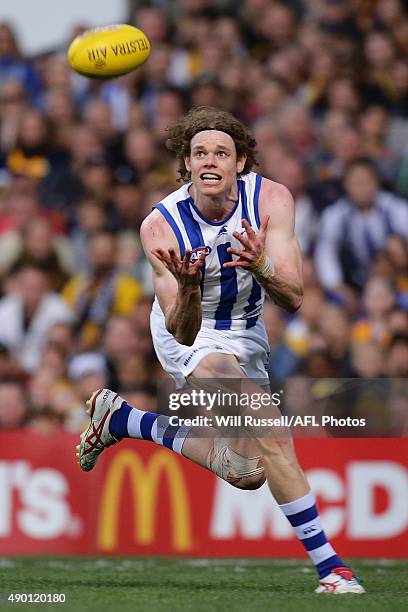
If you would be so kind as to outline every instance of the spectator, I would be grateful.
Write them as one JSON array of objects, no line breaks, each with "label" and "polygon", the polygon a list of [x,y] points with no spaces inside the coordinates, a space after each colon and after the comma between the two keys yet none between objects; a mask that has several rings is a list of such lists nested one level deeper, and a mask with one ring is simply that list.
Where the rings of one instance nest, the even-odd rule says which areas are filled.
[{"label": "spectator", "polygon": [[15,145],[10,150],[6,159],[6,166],[11,174],[27,176],[37,181],[41,181],[49,174],[52,164],[58,162],[57,152],[53,150],[50,137],[50,127],[46,118],[38,111],[31,110],[25,112],[20,120]]},{"label": "spectator", "polygon": [[366,379],[373,379],[384,375],[384,365],[385,367],[384,353],[380,346],[373,342],[369,342],[354,346],[352,354],[353,377],[365,378]]},{"label": "spectator", "polygon": [[367,278],[370,266],[375,256],[383,247],[388,236],[393,233],[400,233],[408,240],[408,203],[392,194],[381,190],[378,175],[372,163],[366,159],[359,159],[350,164],[345,173],[344,180],[345,196],[326,209],[323,214],[321,230],[316,249],[316,265],[320,281],[325,288],[333,289],[347,282],[361,289]]},{"label": "spectator", "polygon": [[391,341],[387,357],[387,374],[391,377],[407,379],[408,375],[408,336],[400,334],[393,337]]},{"label": "spectator", "polygon": [[401,0],[379,0],[376,6],[376,16],[380,23],[383,28],[392,28],[400,23],[404,18],[404,11],[403,6]]},{"label": "spectator", "polygon": [[92,352],[86,352],[75,355],[70,362],[68,366],[68,376],[73,382],[79,398],[84,403],[88,399],[96,389],[107,387],[108,377],[107,365],[104,357],[100,353]]},{"label": "spectator", "polygon": [[388,333],[389,337],[393,337],[395,335],[403,334],[408,334],[408,311],[397,307],[394,308],[388,313],[387,322]]},{"label": "spectator", "polygon": [[374,342],[384,347],[388,340],[388,330],[387,319],[395,304],[395,291],[388,279],[377,276],[372,276],[364,287],[362,298],[362,303],[364,315],[360,320],[355,323],[352,329],[352,338],[353,342],[358,343]]},{"label": "spectator", "polygon": [[168,33],[168,23],[163,12],[157,8],[148,6],[142,6],[135,12],[134,21],[138,28],[145,32],[152,44],[163,42],[167,39]]},{"label": "spectator", "polygon": [[[313,197],[320,210],[324,208],[327,204],[331,204],[342,195],[341,180],[341,174],[343,170],[344,159],[338,158],[339,148],[338,143],[345,140],[350,142],[350,135],[352,140],[356,134],[347,115],[339,111],[329,110],[322,121],[320,133],[320,140],[309,162],[309,170],[313,181]],[[348,150],[348,156],[355,156],[355,144],[354,149]]]},{"label": "spectator", "polygon": [[85,108],[83,115],[83,122],[93,131],[95,135],[103,144],[106,150],[110,146],[114,144],[114,142],[117,138],[117,134],[112,123],[112,118],[111,111],[108,104],[97,98],[90,101]]},{"label": "spectator", "polygon": [[28,425],[29,430],[40,434],[41,435],[47,436],[51,435],[56,432],[60,429],[63,423],[63,419],[50,408],[47,408],[39,412],[35,413],[31,415]]},{"label": "spectator", "polygon": [[117,387],[118,381],[118,374],[119,364],[124,362],[125,358],[141,352],[139,350],[138,337],[135,328],[130,318],[126,316],[112,316],[107,324],[102,341],[102,347],[108,366],[110,379],[113,386]]},{"label": "spectator", "polygon": [[394,283],[397,289],[397,300],[400,305],[408,311],[408,243],[400,234],[393,234],[387,238],[383,252],[391,269],[390,274],[391,279]]},{"label": "spectator", "polygon": [[306,185],[306,175],[304,166],[296,157],[290,157],[285,159],[281,165],[276,170],[274,177],[270,177],[283,184],[290,190],[295,202],[295,230],[303,256],[311,254],[317,233],[318,223],[318,218],[314,208],[312,200],[307,192]]},{"label": "spectator", "polygon": [[24,382],[25,378],[24,372],[21,367],[16,358],[12,354],[9,349],[7,345],[0,342],[0,382],[5,382],[11,380],[18,381],[20,384]]},{"label": "spectator", "polygon": [[3,263],[2,270],[7,273],[10,269],[30,265],[43,269],[47,275],[51,289],[57,292],[61,290],[73,269],[69,240],[59,235],[53,235],[50,222],[42,216],[33,218],[24,225],[19,232],[15,231],[7,233],[7,238],[0,239],[0,251],[6,256],[2,258]]},{"label": "spectator", "polygon": [[0,395],[1,399],[0,408],[0,429],[7,429],[9,430],[16,429],[25,425],[28,415],[28,402],[23,390],[19,381],[12,381],[8,382],[0,382]]},{"label": "spectator", "polygon": [[79,272],[85,272],[89,271],[90,265],[88,258],[88,243],[91,236],[99,232],[108,231],[112,224],[109,214],[108,209],[100,205],[97,201],[90,199],[86,199],[79,201],[74,212],[73,223],[73,227],[70,234],[71,242],[71,250],[74,260],[74,269]]},{"label": "spectator", "polygon": [[61,323],[56,323],[50,327],[47,336],[47,344],[49,345],[56,346],[63,350],[67,356],[71,355],[74,349],[74,342],[75,344],[73,324],[59,322]]},{"label": "spectator", "polygon": [[350,324],[347,315],[341,307],[328,303],[320,314],[320,321],[319,330],[326,343],[328,353],[336,361],[339,371],[339,375],[343,377],[348,377],[351,375],[350,344],[351,333]]},{"label": "spectator", "polygon": [[16,144],[18,129],[24,113],[28,107],[28,103],[23,84],[17,80],[8,80],[0,84],[0,168],[5,168],[5,152],[10,150]]},{"label": "spectator", "polygon": [[148,363],[147,363],[142,354],[136,352],[119,359],[117,363],[117,386],[119,394],[124,394],[136,391],[151,391],[149,392],[154,395],[155,387],[151,380]]},{"label": "spectator", "polygon": [[28,372],[32,372],[38,367],[48,331],[56,322],[70,322],[72,318],[69,308],[65,305],[61,297],[50,290],[48,280],[43,270],[32,266],[26,266],[17,272],[15,291],[0,300],[0,319],[2,323],[0,331],[0,341],[7,345],[16,356],[23,367]]},{"label": "spectator", "polygon": [[139,185],[134,172],[127,166],[120,166],[115,170],[112,195],[112,202],[116,215],[115,221],[116,227],[120,230],[139,230],[141,224],[145,216],[143,205],[143,193]]},{"label": "spectator", "polygon": [[128,164],[140,181],[142,177],[146,179],[151,176],[152,181],[160,177],[163,171],[163,165],[162,161],[159,157],[152,134],[146,129],[136,129],[127,133],[125,140],[125,154]]},{"label": "spectator", "polygon": [[392,104],[394,93],[393,83],[391,73],[391,69],[396,53],[395,47],[391,37],[387,32],[373,31],[367,34],[364,43],[364,53],[367,64],[366,79],[368,90],[371,100],[375,100],[380,103]]},{"label": "spectator", "polygon": [[116,316],[111,317],[106,327],[103,342],[104,352],[110,362],[115,363],[120,359],[122,359],[127,355],[131,354],[137,351],[137,338],[134,327],[129,317],[116,315]]},{"label": "spectator", "polygon": [[99,139],[88,126],[81,124],[76,124],[71,130],[68,154],[68,160],[66,164],[53,168],[49,174],[42,183],[40,191],[42,201],[50,210],[58,210],[64,217],[70,219],[73,215],[72,208],[84,195],[84,189],[79,174],[83,168],[84,163],[89,159],[103,157],[104,153],[104,149]]},{"label": "spectator", "polygon": [[60,150],[67,151],[70,145],[71,133],[75,126],[78,120],[77,111],[73,97],[69,91],[63,91],[59,89],[50,89],[46,96],[44,103],[44,111],[50,124],[54,142],[56,147]]},{"label": "spectator", "polygon": [[79,346],[81,350],[91,350],[98,346],[104,326],[111,315],[125,315],[130,313],[136,303],[141,299],[143,290],[141,286],[134,278],[118,273],[116,266],[116,238],[108,233],[102,232],[92,236],[89,241],[89,259],[92,270],[88,273],[81,273],[69,280],[62,294],[74,313],[77,333],[79,334]]},{"label": "spectator", "polygon": [[60,346],[47,342],[41,354],[41,361],[38,368],[47,370],[53,374],[57,380],[62,379],[66,377],[66,363],[68,356],[65,351]]},{"label": "spectator", "polygon": [[266,301],[264,308],[264,314],[263,316],[270,345],[269,368],[269,373],[272,378],[279,378],[283,379],[295,373],[298,363],[298,359],[295,354],[284,341],[284,332],[286,323],[282,311],[269,301]]},{"label": "spectator", "polygon": [[352,4],[346,0],[331,1],[329,0],[324,0],[317,4],[315,8],[317,12],[316,18],[319,25],[327,32],[339,36],[355,37],[359,34],[355,21]]},{"label": "spectator", "polygon": [[279,123],[284,141],[288,144],[295,155],[302,156],[306,156],[311,155],[316,144],[316,138],[309,111],[305,107],[300,104],[296,104],[292,103],[283,107],[279,117]]},{"label": "spectator", "polygon": [[284,4],[275,3],[267,7],[260,24],[260,30],[264,37],[269,40],[273,49],[282,49],[293,43],[295,39],[295,33],[296,21],[294,13],[292,9]]},{"label": "spectator", "polygon": [[38,73],[32,65],[22,57],[22,54],[19,48],[16,35],[11,25],[5,22],[0,22],[0,85],[4,82],[10,80],[19,81],[23,86],[31,101],[35,103],[41,91],[41,82]]},{"label": "spectator", "polygon": [[386,139],[389,121],[389,115],[384,106],[377,105],[371,105],[361,114],[360,121],[360,132],[364,154],[374,161],[381,177],[390,185],[396,180],[399,164],[396,154],[392,150],[392,144],[388,145]]},{"label": "spectator", "polygon": [[184,100],[184,96],[182,92],[176,88],[166,87],[158,94],[157,105],[157,111],[152,123],[155,140],[160,146],[164,145],[167,138],[167,127],[173,123],[183,114],[186,109]]},{"label": "spectator", "polygon": [[304,374],[307,377],[316,379],[321,377],[326,378],[339,378],[341,375],[337,362],[331,355],[328,349],[314,349],[309,352],[305,358],[301,367],[300,372]]},{"label": "spectator", "polygon": [[133,276],[143,282],[145,257],[143,255],[143,251],[139,240],[133,232],[127,231],[129,232],[122,232],[118,238],[117,263],[118,271],[124,275]]},{"label": "spectator", "polygon": [[298,312],[287,325],[284,336],[285,342],[292,351],[297,355],[302,357],[306,355],[310,346],[311,335],[320,329],[321,312],[325,301],[324,294],[320,287],[313,286],[305,289],[304,297],[302,305]]},{"label": "spectator", "polygon": [[112,185],[112,172],[107,154],[99,154],[85,158],[77,172],[77,175],[81,183],[81,190],[85,198],[90,199],[95,202],[100,206],[109,210],[111,205],[110,192]]},{"label": "spectator", "polygon": [[[407,118],[408,114],[408,109],[407,105],[408,101],[408,64],[406,60],[401,59],[395,61],[392,67],[392,72],[394,95],[393,105],[391,109],[397,118],[402,117]],[[397,135],[390,139],[393,146],[395,146],[394,139]],[[401,123],[397,120],[393,123],[401,126]],[[397,152],[401,152],[401,149],[397,147]],[[403,123],[401,127],[405,127]],[[404,130],[406,133],[406,125]]]},{"label": "spectator", "polygon": [[303,87],[302,95],[306,104],[313,109],[313,113],[316,117],[321,118],[323,113],[327,110],[327,106],[326,93],[330,82],[335,75],[336,69],[336,60],[334,54],[330,51],[324,54],[312,52],[311,63],[309,70],[309,76]]},{"label": "spectator", "polygon": [[[28,226],[34,217],[42,217],[46,219],[50,222],[54,232],[61,232],[63,227],[59,219],[42,208],[37,194],[24,191],[14,190],[10,189],[6,194],[3,200],[3,208],[0,213],[0,240],[9,232],[21,232],[23,227]],[[8,246],[3,245],[4,249],[2,255],[6,255],[6,259],[10,256],[8,253]],[[11,241],[13,244],[10,248],[14,257],[14,235]]]},{"label": "spectator", "polygon": [[352,79],[345,77],[338,77],[328,82],[327,93],[327,104],[330,111],[342,113],[350,120],[356,117],[361,106],[361,101],[357,87]]},{"label": "spectator", "polygon": [[27,386],[29,394],[32,411],[36,413],[44,411],[50,408],[52,393],[53,388],[58,382],[55,372],[51,369],[46,368],[38,368],[32,375]]}]

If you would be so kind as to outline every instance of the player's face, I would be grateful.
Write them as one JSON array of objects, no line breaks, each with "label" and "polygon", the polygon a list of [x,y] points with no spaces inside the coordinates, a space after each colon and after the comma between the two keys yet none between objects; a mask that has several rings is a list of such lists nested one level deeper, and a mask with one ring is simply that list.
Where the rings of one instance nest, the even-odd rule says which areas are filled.
[{"label": "player's face", "polygon": [[235,144],[232,138],[224,132],[216,130],[208,130],[197,133],[192,139],[190,147],[191,153],[190,157],[185,159],[186,168],[191,174],[191,180],[197,190],[204,195],[215,196],[230,192],[236,180],[237,175],[243,170],[246,159],[245,154],[242,158],[237,159]]}]

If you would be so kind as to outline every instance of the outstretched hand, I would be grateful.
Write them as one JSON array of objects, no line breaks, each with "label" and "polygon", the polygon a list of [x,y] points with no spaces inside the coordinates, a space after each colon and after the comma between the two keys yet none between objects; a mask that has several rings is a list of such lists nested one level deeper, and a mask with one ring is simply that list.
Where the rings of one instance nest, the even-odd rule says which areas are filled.
[{"label": "outstretched hand", "polygon": [[232,254],[238,256],[238,259],[223,264],[224,268],[242,267],[251,271],[256,271],[265,259],[265,242],[267,229],[269,220],[269,215],[263,219],[260,227],[259,232],[255,233],[248,221],[242,219],[242,225],[246,232],[246,237],[235,231],[232,235],[244,246],[243,250],[237,249],[233,247],[229,247],[227,251]]},{"label": "outstretched hand", "polygon": [[205,261],[206,253],[201,253],[198,259],[193,264],[190,260],[191,254],[191,250],[186,250],[185,254],[183,259],[180,259],[177,255],[174,249],[164,250],[166,249],[157,249],[150,251],[157,259],[163,263],[176,279],[180,288],[197,288],[200,286],[201,278],[201,267]]}]

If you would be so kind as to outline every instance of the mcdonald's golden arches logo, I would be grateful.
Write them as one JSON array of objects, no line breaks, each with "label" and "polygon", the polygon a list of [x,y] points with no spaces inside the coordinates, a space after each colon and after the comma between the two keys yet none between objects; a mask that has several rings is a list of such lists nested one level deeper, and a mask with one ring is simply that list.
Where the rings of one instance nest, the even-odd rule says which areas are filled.
[{"label": "mcdonald's golden arches logo", "polygon": [[158,507],[159,485],[160,475],[164,472],[167,478],[171,517],[172,542],[175,552],[186,552],[192,548],[193,543],[190,505],[184,477],[176,456],[163,449],[158,449],[144,464],[137,453],[128,449],[116,453],[108,467],[101,496],[98,521],[97,538],[98,547],[104,551],[112,551],[117,547],[118,543],[120,517],[119,513],[120,499],[123,487],[124,477],[128,470],[131,477],[131,485],[133,497],[133,509],[137,510],[133,517],[134,535],[134,542],[141,545],[148,545],[153,543],[155,539],[155,524]]}]

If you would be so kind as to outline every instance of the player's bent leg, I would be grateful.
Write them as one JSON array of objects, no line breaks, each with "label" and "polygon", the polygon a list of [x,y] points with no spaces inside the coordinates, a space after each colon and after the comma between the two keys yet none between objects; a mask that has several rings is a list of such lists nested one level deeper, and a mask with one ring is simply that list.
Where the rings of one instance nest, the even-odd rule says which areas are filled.
[{"label": "player's bent leg", "polygon": [[102,389],[93,393],[87,404],[91,422],[81,436],[81,441],[77,448],[77,462],[85,472],[93,469],[99,456],[105,448],[116,443],[125,437],[149,440],[176,452],[212,471],[233,485],[245,489],[257,489],[264,483],[265,477],[260,456],[254,456],[255,448],[251,440],[237,440],[236,444],[241,454],[234,451],[231,445],[221,438],[219,433],[215,428],[179,427],[169,425],[169,417],[151,412],[146,412],[130,406],[124,399],[108,389]]},{"label": "player's bent leg", "polygon": [[[170,417],[151,412],[147,412],[131,406],[115,392],[108,389],[101,389],[94,392],[87,402],[87,411],[90,417],[89,425],[81,435],[81,443],[76,447],[77,460],[82,470],[89,471],[93,469],[100,454],[108,447],[127,437],[148,440],[165,447],[220,475],[233,484],[242,488],[255,488],[264,482],[263,468],[257,468],[253,474],[245,466],[248,460],[231,451],[231,469],[227,469],[227,458],[222,468],[220,458],[228,448],[216,429],[170,425]],[[215,443],[218,453],[212,455]],[[237,473],[234,468],[238,465],[239,469]],[[214,462],[208,459],[211,454]],[[221,467],[215,469],[215,464]]]},{"label": "player's bent leg", "polygon": [[[258,449],[256,443],[247,436],[235,439],[224,439],[218,431],[212,439],[201,440],[199,428],[193,428],[187,437],[183,449],[183,455],[210,470],[218,476],[237,488],[253,490],[259,488],[266,480],[262,459]],[[193,383],[198,380],[237,379],[243,379],[243,373],[235,356],[227,353],[211,353],[203,357],[189,377],[189,381]]]},{"label": "player's bent leg", "polygon": [[[364,593],[364,590],[350,569],[345,567],[343,562],[328,541],[322,527],[314,496],[310,489],[305,476],[297,460],[293,443],[289,430],[273,430],[270,435],[264,436],[255,431],[249,433],[257,445],[263,461],[263,465],[270,489],[293,528],[296,534],[315,566],[319,576],[320,583],[316,593]],[[228,355],[220,362],[219,355],[211,355],[201,361],[201,367],[194,370],[194,376],[205,378],[240,377],[238,362]],[[243,388],[255,392],[260,390],[252,381],[243,379]],[[277,408],[276,415],[271,416],[281,416]]]},{"label": "player's bent leg", "polygon": [[77,448],[77,460],[82,470],[89,471],[93,469],[100,454],[108,447],[118,442],[125,437],[149,440],[180,454],[186,437],[191,428],[183,425],[179,426],[171,426],[169,421],[170,417],[140,410],[128,405],[126,401],[113,391],[106,389],[100,389],[92,394],[87,403],[90,422],[88,426],[81,435],[81,441]]},{"label": "player's bent leg", "polygon": [[[262,459],[265,467],[269,485],[273,494],[279,503],[284,503],[305,495],[310,490],[307,481],[297,461],[292,441],[288,430],[282,431],[282,435],[273,431],[270,437],[265,438],[249,430],[250,435],[258,446],[253,447],[254,456]],[[210,353],[201,360],[189,378],[205,380],[218,380],[239,378],[242,382],[242,390],[249,394],[265,390],[252,381],[246,378],[236,357],[230,354]],[[267,409],[273,413],[267,413],[269,417],[281,417],[281,412],[272,405]],[[240,452],[234,445],[233,451]]]}]

